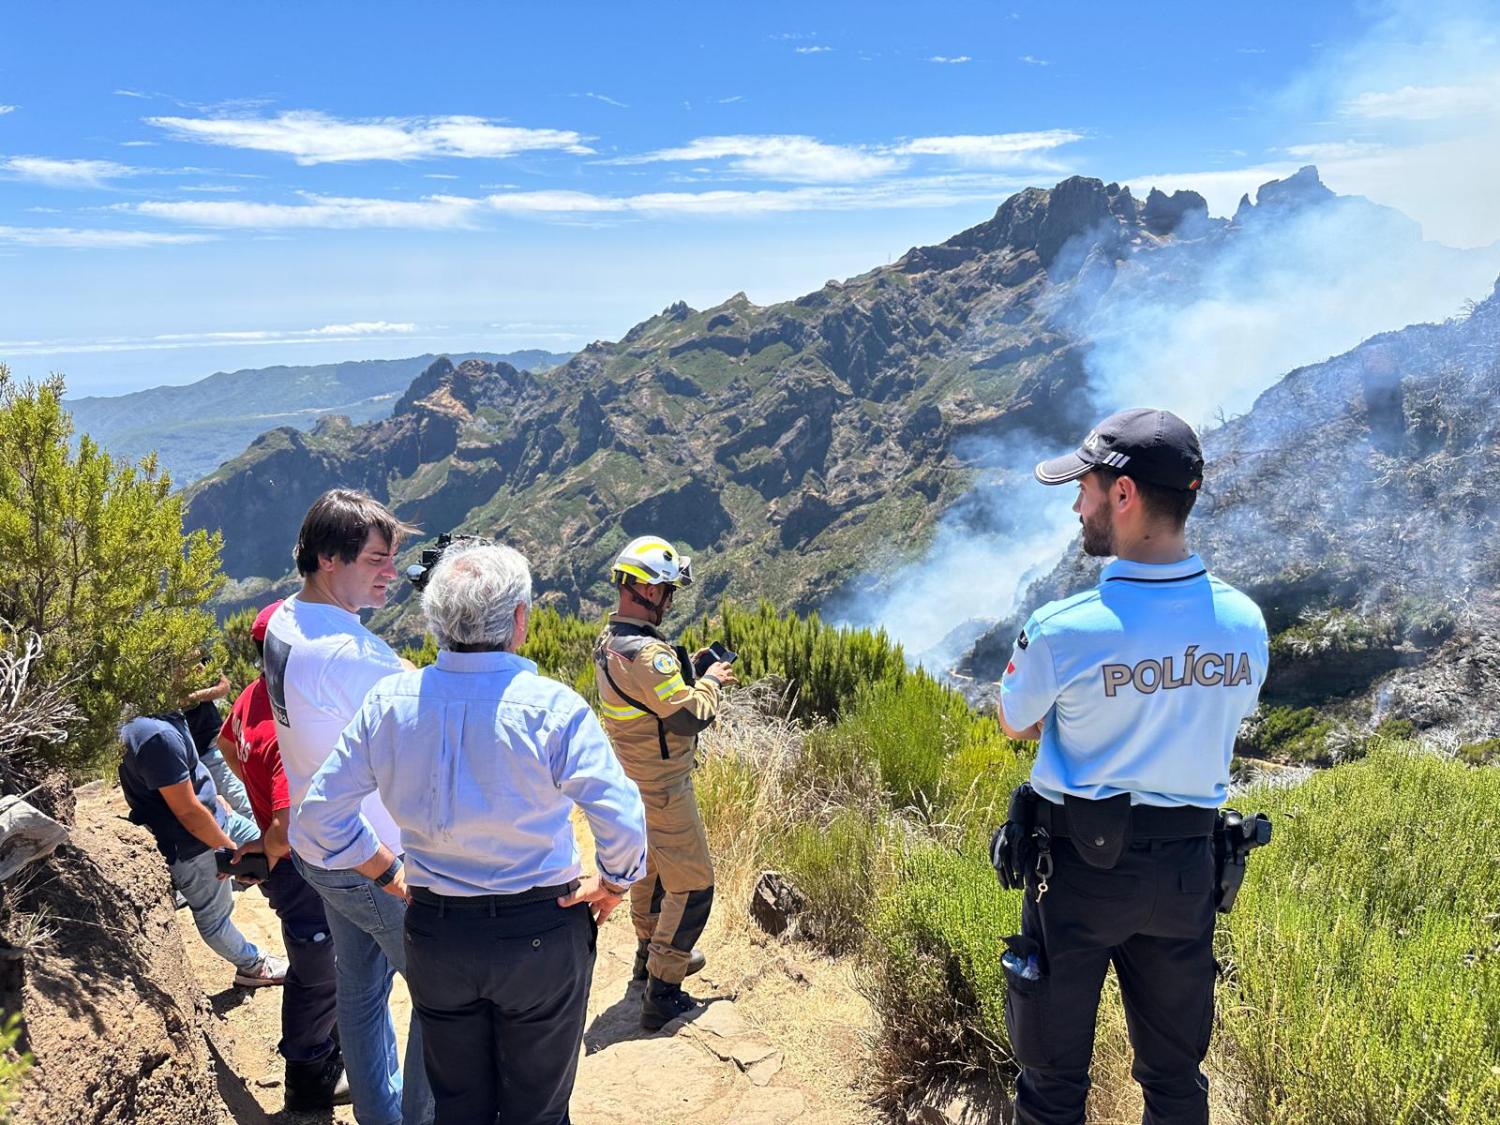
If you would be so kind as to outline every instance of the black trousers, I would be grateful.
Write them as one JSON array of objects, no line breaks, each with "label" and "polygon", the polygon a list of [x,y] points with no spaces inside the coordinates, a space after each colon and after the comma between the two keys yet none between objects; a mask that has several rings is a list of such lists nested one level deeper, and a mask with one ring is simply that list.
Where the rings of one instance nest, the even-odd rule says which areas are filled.
[{"label": "black trousers", "polygon": [[556,1125],[567,1125],[595,957],[597,928],[586,903],[562,910],[555,901],[566,889],[554,887],[512,896],[489,896],[473,901],[433,896],[417,888],[404,918],[408,984],[423,1033],[425,1065],[436,1103],[436,1125]]},{"label": "black trousers", "polygon": [[1088,865],[1066,839],[1052,840],[1055,869],[1041,903],[1037,904],[1035,874],[1028,880],[1021,932],[1038,944],[1042,979],[1030,982],[1007,971],[1006,1020],[1014,1054],[1022,1069],[1016,1092],[1017,1125],[1083,1125],[1098,1002],[1107,967],[1113,962],[1120,985],[1134,1057],[1132,1073],[1144,1091],[1146,1125],[1205,1125],[1208,1121],[1207,1080],[1200,1069],[1211,1035],[1216,968],[1212,948],[1215,913],[1213,897],[1214,862],[1209,838],[1139,841],[1124,851],[1115,867],[1106,871]]},{"label": "black trousers", "polygon": [[279,861],[262,888],[279,919],[289,966],[282,992],[282,1038],[277,1048],[288,1062],[311,1062],[326,1058],[335,1046],[336,1016],[335,952],[321,897],[302,877],[289,858]]}]

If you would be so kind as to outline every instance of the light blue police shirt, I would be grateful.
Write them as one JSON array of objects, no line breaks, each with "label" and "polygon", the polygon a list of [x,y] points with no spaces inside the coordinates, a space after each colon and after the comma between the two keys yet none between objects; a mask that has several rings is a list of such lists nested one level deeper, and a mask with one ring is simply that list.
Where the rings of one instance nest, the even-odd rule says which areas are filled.
[{"label": "light blue police shirt", "polygon": [[1001,683],[1001,702],[1008,725],[1019,730],[1043,721],[1040,745],[1030,781],[1040,796],[1059,804],[1065,794],[1096,800],[1130,792],[1133,804],[1218,807],[1225,798],[1235,736],[1241,720],[1255,708],[1268,666],[1268,637],[1261,611],[1248,596],[1208,574],[1200,558],[1194,554],[1181,562],[1157,565],[1117,560],[1104,568],[1097,588],[1042,606],[1024,625]]},{"label": "light blue police shirt", "polygon": [[534,887],[566,883],[581,873],[570,813],[576,803],[593,830],[598,871],[615,886],[641,879],[646,865],[644,810],[638,788],[624,773],[597,717],[575,691],[538,673],[534,662],[507,652],[441,652],[434,665],[378,680],[316,774],[296,814],[301,834],[296,851],[307,861],[332,870],[352,868],[374,856],[380,841],[361,811],[362,800],[375,789],[400,830],[408,883],[450,896],[521,893]]}]

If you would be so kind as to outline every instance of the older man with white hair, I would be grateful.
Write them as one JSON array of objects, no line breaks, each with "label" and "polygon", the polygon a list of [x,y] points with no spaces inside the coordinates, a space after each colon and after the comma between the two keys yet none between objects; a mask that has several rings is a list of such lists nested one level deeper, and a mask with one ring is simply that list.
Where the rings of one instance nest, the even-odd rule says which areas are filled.
[{"label": "older man with white hair", "polygon": [[[435,1096],[437,1125],[508,1122],[548,1125],[567,1122],[595,953],[596,929],[645,870],[645,821],[638,788],[624,775],[599,722],[582,697],[515,654],[526,638],[532,581],[525,558],[506,546],[449,548],[432,572],[423,595],[423,611],[440,649],[435,665],[378,681],[317,774],[298,812],[303,834],[319,850],[313,861],[328,868],[358,870],[387,893],[410,899],[405,921],[408,982],[423,1033],[425,1067]],[[376,790],[401,831],[405,857],[394,856],[360,814],[361,801]],[[598,875],[583,875],[569,815],[574,803],[582,808],[595,840]]]}]

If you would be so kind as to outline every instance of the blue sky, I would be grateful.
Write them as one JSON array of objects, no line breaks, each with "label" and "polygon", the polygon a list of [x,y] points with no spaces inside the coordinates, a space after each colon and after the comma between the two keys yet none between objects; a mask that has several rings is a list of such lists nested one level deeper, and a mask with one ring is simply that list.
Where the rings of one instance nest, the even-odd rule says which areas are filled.
[{"label": "blue sky", "polygon": [[1198,187],[1220,213],[1260,182],[1315,161],[1332,187],[1395,205],[1422,222],[1428,237],[1468,247],[1500,240],[1500,15],[1494,3],[1355,4],[1266,2],[1231,13],[1220,5],[1076,3],[493,5],[489,4],[37,4],[11,10],[0,49],[0,359],[24,376],[64,371],[74,394],[114,393],[240,367],[469,349],[570,348],[612,337],[679,297],[702,308],[742,289],[762,304],[796,295],[982,221],[1009,192],[1082,173],[1137,186]]}]

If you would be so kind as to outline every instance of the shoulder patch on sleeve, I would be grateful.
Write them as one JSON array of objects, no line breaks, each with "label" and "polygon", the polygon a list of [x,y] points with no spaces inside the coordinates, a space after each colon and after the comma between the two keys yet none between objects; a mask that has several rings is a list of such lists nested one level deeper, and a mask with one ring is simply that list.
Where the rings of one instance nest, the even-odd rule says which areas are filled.
[{"label": "shoulder patch on sleeve", "polygon": [[659,652],[651,659],[651,666],[655,672],[664,676],[674,674],[678,669],[678,663],[675,656],[669,652]]}]

